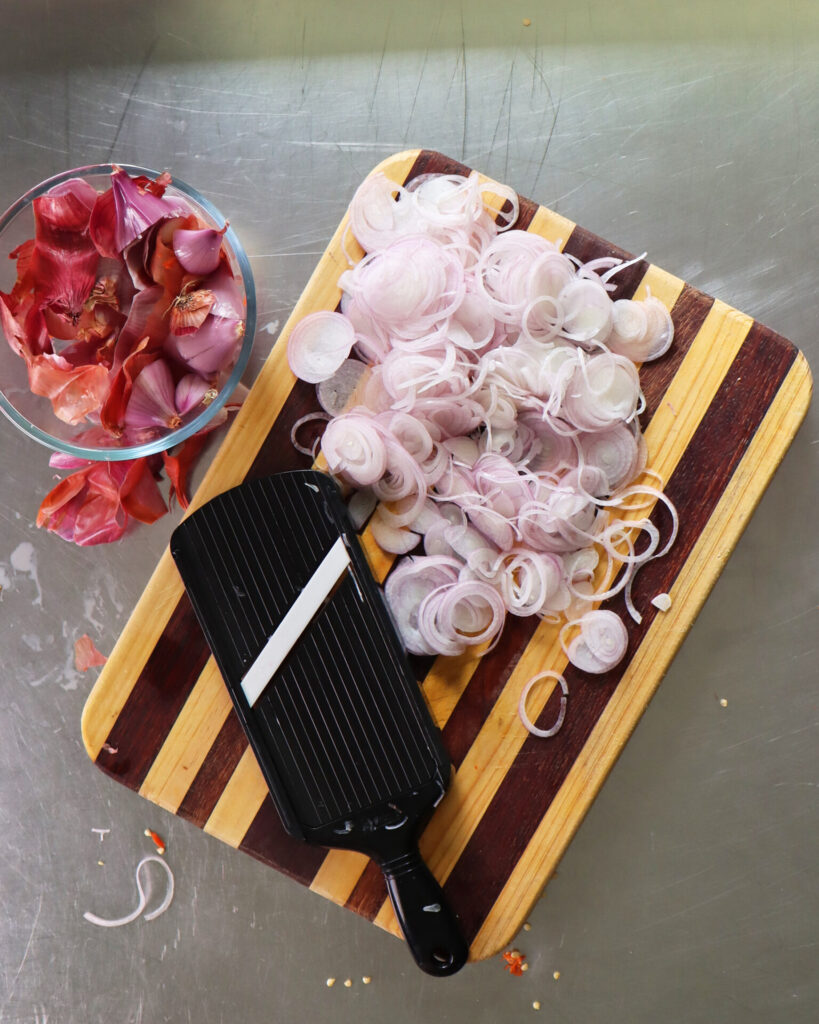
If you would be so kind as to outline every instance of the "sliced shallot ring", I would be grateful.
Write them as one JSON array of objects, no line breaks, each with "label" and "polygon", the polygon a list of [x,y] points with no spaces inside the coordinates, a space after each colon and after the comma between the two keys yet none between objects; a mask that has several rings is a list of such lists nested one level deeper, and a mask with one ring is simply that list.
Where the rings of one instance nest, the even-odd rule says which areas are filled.
[{"label": "sliced shallot ring", "polygon": [[390,553],[401,555],[409,553],[416,547],[420,539],[419,535],[410,531],[402,526],[396,526],[383,514],[383,506],[379,504],[375,513],[370,520],[369,527],[373,538],[381,549]]},{"label": "sliced shallot ring", "polygon": [[322,310],[307,315],[294,326],[288,339],[287,354],[289,365],[296,376],[307,382],[317,384],[333,376],[347,358],[356,340],[354,328],[348,319],[342,314],[327,310]]},{"label": "sliced shallot ring", "polygon": [[[560,729],[565,718],[568,693],[568,688],[565,678],[561,674],[551,671],[543,671],[530,679],[526,684],[521,694],[518,706],[518,713],[524,727],[533,735],[543,738],[553,737]],[[560,684],[561,692],[560,709],[555,723],[548,729],[540,729],[531,722],[526,711],[526,701],[532,688],[543,679],[553,679]]]},{"label": "sliced shallot ring", "polygon": [[316,437],[311,447],[308,448],[300,443],[297,439],[300,428],[306,424],[320,421],[326,423],[331,419],[329,414],[322,412],[313,412],[305,415],[299,418],[293,425],[291,429],[290,438],[292,446],[300,453],[315,459],[321,442],[321,435]]},{"label": "sliced shallot ring", "polygon": [[380,480],[387,468],[387,449],[382,434],[369,413],[351,411],[333,418],[328,424],[322,437],[322,450],[332,473],[341,475],[358,486],[369,486]]}]

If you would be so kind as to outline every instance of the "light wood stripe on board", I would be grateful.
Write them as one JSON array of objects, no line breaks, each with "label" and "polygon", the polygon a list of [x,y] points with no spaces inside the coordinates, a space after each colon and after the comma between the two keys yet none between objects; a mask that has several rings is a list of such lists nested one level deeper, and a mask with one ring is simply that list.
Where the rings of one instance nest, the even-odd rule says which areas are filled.
[{"label": "light wood stripe on board", "polygon": [[208,754],[232,708],[230,696],[212,656],[207,663],[139,789],[140,794],[172,812],[177,812],[198,771]]},{"label": "light wood stripe on board", "polygon": [[205,831],[234,847],[238,847],[254,820],[263,802],[269,795],[268,788],[252,750],[248,746],[211,814],[203,827]]},{"label": "light wood stripe on board", "polygon": [[[132,619],[140,621],[139,629],[134,625],[115,646],[83,710],[81,721],[82,738],[87,751],[92,760],[96,760],[143,667],[161,638],[164,629],[183,593],[183,585],[175,571],[170,554],[167,550],[162,556],[142,596],[135,607]],[[110,680],[123,680],[123,685],[108,685]]]}]

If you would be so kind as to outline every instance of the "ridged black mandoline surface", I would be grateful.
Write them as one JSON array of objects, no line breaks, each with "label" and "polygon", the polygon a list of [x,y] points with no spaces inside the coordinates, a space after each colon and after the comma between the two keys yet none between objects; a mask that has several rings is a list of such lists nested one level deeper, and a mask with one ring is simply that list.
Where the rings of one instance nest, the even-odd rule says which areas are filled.
[{"label": "ridged black mandoline surface", "polygon": [[[450,763],[394,628],[380,589],[374,582],[336,485],[328,475],[314,471],[293,471],[243,484],[216,497],[189,516],[171,535],[171,552],[287,831],[314,844],[359,850],[374,858],[382,867],[398,918],[417,963],[434,976],[452,974],[466,961],[467,947],[439,887],[419,857],[416,839],[433,806],[442,798],[449,778]],[[243,678],[338,538],[342,537],[351,563],[252,707],[241,688]]]}]

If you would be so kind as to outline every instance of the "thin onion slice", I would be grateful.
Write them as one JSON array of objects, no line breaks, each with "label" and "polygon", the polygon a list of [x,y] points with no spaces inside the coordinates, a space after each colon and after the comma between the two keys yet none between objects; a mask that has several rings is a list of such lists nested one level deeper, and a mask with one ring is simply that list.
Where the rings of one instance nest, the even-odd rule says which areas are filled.
[{"label": "thin onion slice", "polygon": [[158,907],[143,915],[146,921],[152,920],[159,916],[167,910],[172,901],[174,893],[174,875],[166,861],[158,855],[147,855],[138,863],[135,873],[135,878],[138,894],[138,903],[136,908],[129,914],[117,919],[105,919],[87,911],[82,915],[86,920],[95,925],[108,928],[121,926],[131,923],[141,915],[147,906],[148,896],[141,879],[142,869],[150,862],[159,863],[166,873],[168,881],[165,896]]},{"label": "thin onion slice", "polygon": [[[518,713],[524,727],[533,735],[543,738],[553,737],[561,728],[565,718],[568,693],[568,686],[565,679],[561,674],[551,671],[544,671],[531,678],[527,683],[522,691],[518,706]],[[560,709],[555,723],[548,729],[540,729],[531,722],[526,711],[526,703],[529,693],[536,684],[545,679],[553,679],[559,683],[561,691]]]}]

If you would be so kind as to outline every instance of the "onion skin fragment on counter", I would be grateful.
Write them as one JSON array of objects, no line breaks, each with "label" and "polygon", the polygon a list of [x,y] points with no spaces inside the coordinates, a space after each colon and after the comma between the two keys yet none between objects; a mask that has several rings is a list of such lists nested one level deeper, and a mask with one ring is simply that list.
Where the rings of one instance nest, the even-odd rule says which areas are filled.
[{"label": "onion skin fragment on counter", "polygon": [[76,671],[85,672],[90,668],[104,665],[108,661],[107,656],[101,653],[96,647],[91,639],[87,634],[84,634],[75,641],[74,650],[74,659]]}]

